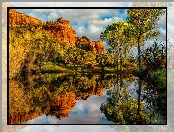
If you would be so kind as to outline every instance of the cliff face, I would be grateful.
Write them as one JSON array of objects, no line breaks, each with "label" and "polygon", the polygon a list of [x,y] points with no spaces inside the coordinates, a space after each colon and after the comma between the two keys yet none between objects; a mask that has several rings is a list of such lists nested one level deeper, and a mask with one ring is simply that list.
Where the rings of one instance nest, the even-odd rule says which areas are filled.
[{"label": "cliff face", "polygon": [[84,36],[77,36],[76,39],[76,43],[75,43],[77,47],[88,50],[90,50],[89,46],[90,40],[88,37]]},{"label": "cliff face", "polygon": [[10,9],[9,12],[9,24],[13,26],[27,25],[30,24],[41,24],[41,25],[46,23],[38,19],[27,15],[23,13],[17,11],[13,9]]},{"label": "cliff face", "polygon": [[98,41],[91,41],[88,37],[84,36],[76,36],[76,32],[72,26],[70,25],[70,21],[66,20],[65,20],[61,17],[62,18],[58,18],[56,22],[48,21],[44,27],[44,29],[48,30],[51,34],[59,40],[59,41],[68,43],[69,46],[76,46],[80,48],[85,49],[94,53],[105,53],[104,44],[104,42]]},{"label": "cliff face", "polygon": [[64,20],[63,18],[58,18],[56,22],[50,22],[52,21],[47,22],[45,27],[43,28],[50,32],[53,36],[57,38],[59,41],[68,43],[70,47],[73,46],[75,46],[75,39],[76,33],[73,27],[72,28],[68,20]]}]

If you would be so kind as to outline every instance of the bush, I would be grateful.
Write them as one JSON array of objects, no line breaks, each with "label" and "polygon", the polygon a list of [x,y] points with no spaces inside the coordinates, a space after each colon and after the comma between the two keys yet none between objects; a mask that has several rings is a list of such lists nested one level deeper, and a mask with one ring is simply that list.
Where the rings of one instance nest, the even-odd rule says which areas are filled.
[{"label": "bush", "polygon": [[157,42],[153,42],[155,43],[150,47],[149,47],[146,49],[142,51],[141,55],[141,59],[142,65],[143,67],[148,69],[149,70],[155,71],[166,68],[166,46],[163,44],[159,43],[159,45]]}]

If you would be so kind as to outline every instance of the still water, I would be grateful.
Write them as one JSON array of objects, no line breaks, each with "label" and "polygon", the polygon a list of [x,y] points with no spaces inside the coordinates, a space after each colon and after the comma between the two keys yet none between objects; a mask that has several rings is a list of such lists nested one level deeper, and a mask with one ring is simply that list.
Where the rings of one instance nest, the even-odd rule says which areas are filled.
[{"label": "still water", "polygon": [[21,78],[17,80],[10,80],[9,106],[10,124],[166,124],[164,117],[161,111],[156,106],[154,98],[157,96],[154,90],[151,85],[144,81],[141,81],[141,84],[137,77],[131,74],[108,75],[88,74],[80,74],[76,75],[64,74],[43,74],[38,76],[30,76],[25,78]]}]

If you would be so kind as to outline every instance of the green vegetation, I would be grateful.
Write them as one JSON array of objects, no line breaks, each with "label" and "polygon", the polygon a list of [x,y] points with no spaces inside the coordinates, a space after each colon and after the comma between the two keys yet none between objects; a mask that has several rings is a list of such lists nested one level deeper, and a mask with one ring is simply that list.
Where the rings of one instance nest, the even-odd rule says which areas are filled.
[{"label": "green vegetation", "polygon": [[[33,26],[29,25],[23,26],[10,26],[10,42],[9,46],[10,52],[10,78],[14,78],[22,74],[29,75],[41,72],[70,72],[74,71],[81,72],[105,72],[102,70],[106,69],[105,73],[117,72],[118,69],[114,69],[116,65],[114,57],[110,54],[95,54],[90,51],[84,50],[75,46],[73,47],[69,47],[68,44],[60,42],[53,37],[52,35],[42,28],[37,28],[41,25],[34,24]],[[128,68],[134,67],[135,63],[129,63],[129,59],[124,59],[124,63],[122,69],[126,69]],[[106,70],[109,68],[111,70]]]}]

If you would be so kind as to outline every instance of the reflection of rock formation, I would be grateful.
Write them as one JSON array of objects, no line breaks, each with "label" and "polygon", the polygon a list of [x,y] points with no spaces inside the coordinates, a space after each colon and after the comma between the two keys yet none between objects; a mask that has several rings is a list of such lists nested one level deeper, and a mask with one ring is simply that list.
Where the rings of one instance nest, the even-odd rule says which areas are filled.
[{"label": "reflection of rock formation", "polygon": [[75,94],[71,92],[69,93],[64,94],[66,95],[62,95],[58,96],[54,101],[53,99],[51,106],[50,113],[46,114],[49,115],[57,115],[55,116],[59,119],[62,119],[63,117],[67,117],[69,116],[69,112],[73,109],[76,104],[75,99]]},{"label": "reflection of rock formation", "polygon": [[64,20],[63,18],[59,18],[58,17],[57,22],[54,22],[48,21],[45,27],[44,28],[50,32],[52,35],[53,33],[53,36],[57,38],[59,41],[68,43],[71,46],[75,46],[75,38],[76,32],[72,26],[70,24],[68,20]]},{"label": "reflection of rock formation", "polygon": [[10,112],[9,124],[20,124],[24,122],[28,122],[26,121],[31,120],[39,116],[43,115],[43,113],[39,113],[37,112],[33,113],[19,112]]},{"label": "reflection of rock formation", "polygon": [[104,94],[104,88],[101,88],[99,87],[95,84],[92,85],[90,90],[86,92],[87,91],[81,92],[79,92],[79,93],[76,97],[75,99],[78,100],[86,100],[92,95],[96,95],[100,96]]}]

